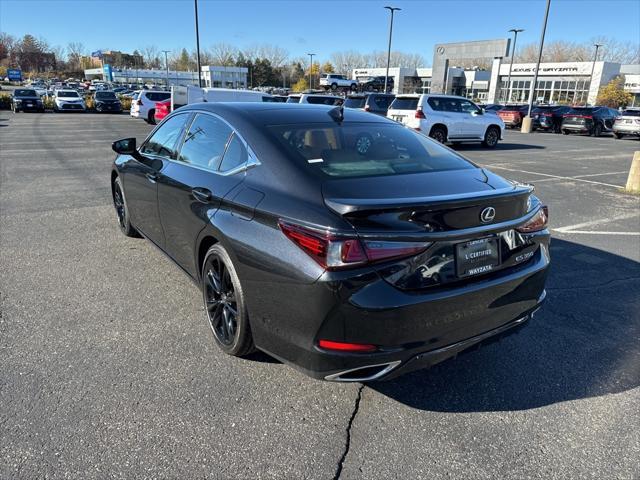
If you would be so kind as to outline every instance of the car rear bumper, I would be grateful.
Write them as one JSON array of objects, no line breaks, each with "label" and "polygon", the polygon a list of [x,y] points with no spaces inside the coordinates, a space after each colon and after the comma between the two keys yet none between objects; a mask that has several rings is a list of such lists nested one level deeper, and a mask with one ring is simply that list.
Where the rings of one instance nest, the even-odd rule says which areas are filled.
[{"label": "car rear bumper", "polygon": [[[260,317],[269,319],[270,328],[265,328],[263,323],[251,321],[256,344],[259,348],[315,378],[338,381],[364,381],[391,378],[416,369],[428,367],[454,356],[470,347],[523,325],[540,306],[545,297],[545,285],[549,261],[548,244],[546,240],[530,261],[519,269],[490,279],[480,279],[456,287],[429,289],[417,292],[400,290],[373,273],[364,274],[337,282],[320,280],[312,285],[304,286],[305,292],[290,290],[291,299],[300,296],[304,306],[286,312],[296,320],[287,322],[290,328],[274,327],[278,323],[276,310],[268,313],[261,312]],[[377,345],[377,351],[370,353],[347,353],[323,350],[317,346],[320,339],[352,343]]]},{"label": "car rear bumper", "polygon": [[612,129],[614,133],[629,135],[640,135],[640,126],[628,125],[614,125]]},{"label": "car rear bumper", "polygon": [[591,131],[591,127],[586,125],[563,124],[561,128],[564,130],[586,133]]}]

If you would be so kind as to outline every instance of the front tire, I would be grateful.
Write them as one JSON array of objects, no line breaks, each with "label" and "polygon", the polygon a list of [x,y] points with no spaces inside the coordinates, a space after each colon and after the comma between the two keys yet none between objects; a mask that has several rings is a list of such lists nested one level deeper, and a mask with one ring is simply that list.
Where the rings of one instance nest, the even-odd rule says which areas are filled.
[{"label": "front tire", "polygon": [[128,237],[140,237],[140,235],[130,222],[130,216],[120,177],[115,178],[113,188],[113,201],[118,223],[123,234]]},{"label": "front tire", "polygon": [[621,139],[623,138],[623,134],[622,134],[615,132],[614,133],[614,137],[617,139]]},{"label": "front tire", "polygon": [[206,253],[202,268],[201,280],[204,306],[212,333],[217,344],[225,353],[234,356],[244,356],[255,350],[248,317],[243,290],[231,259],[224,247],[219,244],[214,244]]},{"label": "front tire", "polygon": [[492,126],[487,129],[482,144],[485,148],[494,148],[498,143],[500,136],[500,130],[496,127]]},{"label": "front tire", "polygon": [[331,90],[333,91],[337,90],[338,86],[337,83],[332,83],[330,86]]}]

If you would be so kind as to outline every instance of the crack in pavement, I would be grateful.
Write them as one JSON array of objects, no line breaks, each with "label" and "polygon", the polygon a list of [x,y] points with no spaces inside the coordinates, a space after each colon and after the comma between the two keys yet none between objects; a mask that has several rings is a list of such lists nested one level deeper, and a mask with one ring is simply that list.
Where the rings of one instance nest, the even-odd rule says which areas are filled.
[{"label": "crack in pavement", "polygon": [[333,480],[338,480],[341,476],[341,475],[346,457],[349,453],[351,440],[351,430],[353,422],[359,410],[360,403],[362,398],[362,393],[365,386],[361,384],[358,390],[353,412],[352,413],[346,429],[346,434],[345,447],[342,455],[339,461],[334,475]]}]

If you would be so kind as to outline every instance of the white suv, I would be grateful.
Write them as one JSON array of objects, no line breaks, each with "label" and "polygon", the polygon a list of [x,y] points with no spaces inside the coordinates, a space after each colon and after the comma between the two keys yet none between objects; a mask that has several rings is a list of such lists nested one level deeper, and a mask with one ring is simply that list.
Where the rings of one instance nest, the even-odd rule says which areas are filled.
[{"label": "white suv", "polygon": [[340,87],[344,88],[348,88],[352,90],[357,90],[357,81],[348,79],[345,75],[335,74],[322,74],[320,80],[320,86],[324,87],[326,91],[329,87],[331,90],[335,90]]},{"label": "white suv", "polygon": [[391,119],[402,123],[429,136],[442,143],[481,142],[484,147],[494,148],[503,135],[504,123],[497,115],[486,115],[484,110],[468,99],[456,96],[429,94],[416,94],[412,95],[398,95],[389,107],[387,117]]},{"label": "white suv", "polygon": [[132,99],[130,112],[130,116],[144,119],[148,123],[155,124],[155,103],[158,102],[168,100],[171,96],[171,92],[161,91],[141,90],[139,94]]}]

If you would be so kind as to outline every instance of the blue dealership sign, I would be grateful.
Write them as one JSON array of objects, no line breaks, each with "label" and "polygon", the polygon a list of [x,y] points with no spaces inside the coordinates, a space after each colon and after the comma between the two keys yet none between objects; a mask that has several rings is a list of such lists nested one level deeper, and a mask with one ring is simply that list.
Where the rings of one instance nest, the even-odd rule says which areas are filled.
[{"label": "blue dealership sign", "polygon": [[103,54],[101,50],[98,50],[91,53],[91,55],[92,57],[101,58],[103,57]]},{"label": "blue dealership sign", "polygon": [[104,64],[103,67],[103,79],[106,81],[113,81],[112,69],[110,64]]},{"label": "blue dealership sign", "polygon": [[22,73],[20,69],[8,69],[7,71],[7,75],[10,81],[22,81]]}]

